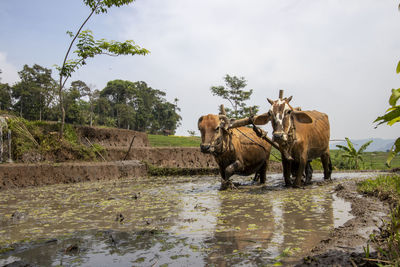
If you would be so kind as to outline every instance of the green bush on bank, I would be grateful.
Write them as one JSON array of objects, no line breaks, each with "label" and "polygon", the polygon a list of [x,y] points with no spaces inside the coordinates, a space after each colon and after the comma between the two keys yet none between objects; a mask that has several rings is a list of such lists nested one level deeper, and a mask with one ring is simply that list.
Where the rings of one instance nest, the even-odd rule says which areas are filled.
[{"label": "green bush on bank", "polygon": [[[28,121],[21,118],[15,117],[8,120],[8,127],[12,133],[12,152],[13,160],[21,161],[26,154],[34,154],[41,155],[42,158],[50,158],[57,159],[60,155],[62,157],[86,161],[97,159],[97,153],[103,152],[104,148],[99,145],[87,146],[80,143],[76,129],[73,125],[65,124],[64,137],[61,141],[58,134],[59,128],[59,123],[40,121]],[[59,159],[62,161],[65,159],[61,158]]]},{"label": "green bush on bank", "polygon": [[[384,175],[371,179],[366,180],[358,184],[358,190],[363,193],[377,196],[381,199],[391,201],[391,213],[389,216],[390,220],[386,222],[384,226],[381,230],[381,233],[379,237],[372,236],[371,241],[377,244],[379,252],[379,260],[383,263],[387,264],[387,266],[400,266],[400,175]],[[382,263],[381,266],[385,266]]]},{"label": "green bush on bank", "polygon": [[372,195],[380,197],[385,199],[389,198],[393,200],[397,204],[395,205],[400,205],[400,175],[382,175],[372,179],[368,179],[360,183],[358,187],[359,191],[363,193]]}]

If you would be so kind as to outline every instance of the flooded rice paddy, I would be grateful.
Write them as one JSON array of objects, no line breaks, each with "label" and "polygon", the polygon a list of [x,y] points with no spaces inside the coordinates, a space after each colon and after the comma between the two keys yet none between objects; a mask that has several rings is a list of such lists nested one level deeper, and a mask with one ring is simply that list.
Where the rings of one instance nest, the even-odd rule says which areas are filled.
[{"label": "flooded rice paddy", "polygon": [[[302,189],[284,188],[282,174],[269,174],[266,186],[250,185],[251,177],[235,177],[234,181],[244,183],[237,190],[219,191],[220,178],[207,176],[187,177],[147,178],[142,181],[131,179],[101,182],[58,185],[2,191],[0,201],[0,266],[19,260],[39,266],[201,266],[259,265],[289,264],[305,255],[321,240],[327,237],[330,230],[343,224],[352,217],[350,204],[334,195],[334,184],[315,184]],[[335,173],[333,179],[369,176],[374,175],[369,173]],[[313,181],[322,181],[322,174],[314,174]]]}]

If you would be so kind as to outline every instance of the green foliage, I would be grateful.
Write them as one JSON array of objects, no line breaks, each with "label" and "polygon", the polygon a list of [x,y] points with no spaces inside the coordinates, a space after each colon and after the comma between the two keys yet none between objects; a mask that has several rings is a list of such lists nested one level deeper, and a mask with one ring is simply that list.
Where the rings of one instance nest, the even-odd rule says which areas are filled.
[{"label": "green foliage", "polygon": [[98,115],[98,119],[105,124],[106,118],[114,118],[118,127],[153,133],[161,133],[168,130],[172,135],[180,124],[181,116],[176,112],[181,111],[177,105],[177,99],[172,103],[165,100],[165,92],[149,87],[144,81],[134,82],[118,80],[107,82],[107,85],[100,93],[98,100],[99,104],[95,109]]},{"label": "green foliage", "polygon": [[60,126],[59,124],[40,121],[29,121],[19,118],[13,118],[8,121],[9,128],[12,132],[12,151],[13,159],[20,162],[25,154],[32,154],[39,155],[41,160],[49,158],[57,161],[60,156],[63,156],[67,158],[59,158],[62,161],[68,160],[68,158],[82,160],[96,160],[97,156],[96,153],[101,153],[105,150],[100,145],[96,145],[88,147],[80,143],[75,127],[66,123],[64,137],[60,142],[57,132]]},{"label": "green foliage", "polygon": [[[386,110],[385,114],[383,116],[379,116],[374,122],[378,123],[376,127],[384,123],[385,123],[390,126],[394,125],[396,123],[400,122],[400,105],[397,105],[397,102],[400,98],[400,88],[396,89],[392,89],[392,93],[390,97],[389,98],[389,102],[390,108]],[[389,167],[394,157],[400,153],[400,137],[398,138],[397,138],[394,144],[391,149],[391,150],[386,162],[386,163]],[[397,73],[400,73],[400,62],[399,60],[396,70]]]},{"label": "green foliage", "polygon": [[368,179],[363,181],[359,183],[358,188],[359,191],[368,194],[377,196],[379,195],[385,198],[390,198],[394,200],[400,205],[400,175],[382,175],[375,178]]},{"label": "green foliage", "polygon": [[[400,157],[395,158],[392,162],[391,167],[388,167],[385,162],[389,154],[389,152],[378,151],[380,152],[365,152],[362,154],[363,162],[360,162],[360,169],[377,170],[388,170],[392,168],[400,167]],[[342,150],[331,150],[330,153],[333,167],[337,170],[348,170],[354,167],[353,162],[349,162],[348,159],[342,156],[345,152]],[[317,169],[319,168],[314,168]]]},{"label": "green foliage", "polygon": [[246,107],[245,101],[249,100],[253,90],[246,91],[243,89],[247,86],[247,82],[244,77],[231,76],[227,74],[224,78],[225,82],[225,86],[212,86],[210,89],[213,95],[217,95],[229,101],[233,109],[226,108],[226,112],[229,117],[237,119],[237,118],[248,117],[258,112],[258,106]]},{"label": "green foliage", "polygon": [[147,49],[142,48],[135,44],[133,40],[128,40],[124,42],[113,41],[108,41],[104,39],[95,40],[93,36],[93,32],[89,30],[85,30],[80,32],[77,36],[77,45],[76,43],[77,50],[74,51],[77,57],[76,59],[70,59],[66,61],[63,67],[57,67],[62,77],[71,77],[72,73],[87,63],[87,59],[95,57],[97,55],[107,55],[111,56],[128,55],[145,55],[149,53]]},{"label": "green foliage", "polygon": [[113,6],[118,7],[132,3],[134,0],[88,0],[83,0],[84,4],[88,6],[93,10],[94,10],[96,14],[103,13],[107,13],[107,10]]},{"label": "green foliage", "polygon": [[[178,113],[180,110],[177,103],[179,99],[175,99],[173,103],[169,102],[165,99],[166,93],[160,90],[151,88],[144,82],[134,82],[118,80],[110,81],[102,91],[94,90],[83,81],[78,80],[72,82],[70,87],[62,93],[65,113],[65,121],[71,124],[88,125],[92,126],[93,124],[114,127],[127,128],[140,131],[154,133],[162,133],[166,131],[172,135],[180,124],[181,117]],[[59,120],[57,113],[59,106],[57,102],[55,81],[51,77],[51,70],[35,64],[32,68],[26,65],[20,73],[21,81],[11,87],[7,84],[0,84],[0,109],[4,107],[6,113],[17,114],[28,120],[41,120],[54,121]]]},{"label": "green foliage", "polygon": [[192,136],[188,137],[180,136],[173,136],[155,135],[149,134],[148,137],[151,146],[154,147],[200,147],[201,142],[201,138],[200,137]]},{"label": "green foliage", "polygon": [[190,136],[195,136],[196,134],[197,133],[193,130],[189,130],[187,131]]},{"label": "green foliage", "polygon": [[399,61],[396,69],[396,73],[400,73],[400,61]]},{"label": "green foliage", "polygon": [[357,150],[355,148],[351,141],[346,137],[347,144],[348,146],[337,145],[335,146],[344,151],[344,154],[342,154],[342,157],[348,160],[349,164],[355,168],[355,169],[359,169],[360,168],[359,163],[359,161],[363,161],[362,153],[366,150],[366,149],[373,141],[371,140],[365,143]]},{"label": "green foliage", "polygon": [[7,111],[11,110],[12,105],[11,94],[11,88],[8,84],[4,84],[0,83],[0,110],[4,110]]},{"label": "green foliage", "polygon": [[385,222],[384,226],[381,230],[381,235],[380,239],[374,238],[371,240],[376,243],[377,243],[380,257],[379,260],[387,263],[391,266],[400,266],[400,175],[395,175],[383,176],[384,175],[363,181],[358,186],[358,190],[363,193],[377,196],[384,200],[390,199],[393,204],[393,208],[389,217],[391,221]]},{"label": "green foliage", "polygon": [[[145,55],[149,53],[147,49],[137,46],[131,39],[123,42],[113,41],[108,41],[104,39],[96,40],[94,39],[93,34],[90,30],[83,30],[83,28],[93,14],[107,13],[107,10],[112,7],[118,7],[132,3],[134,0],[83,0],[84,4],[91,8],[91,12],[81,25],[75,34],[68,30],[67,33],[72,39],[64,58],[62,65],[57,67],[59,74],[59,86],[58,88],[61,114],[61,118],[60,137],[64,136],[63,135],[65,119],[65,112],[63,100],[63,89],[66,82],[78,68],[86,64],[87,59],[102,54],[113,56],[126,55]],[[78,57],[74,59],[69,59],[70,52],[73,47],[76,40],[77,40],[76,49],[73,53]]]},{"label": "green foliage", "polygon": [[31,67],[24,65],[23,69],[18,73],[20,77],[21,81],[12,86],[11,94],[15,103],[13,106],[14,111],[24,118],[31,120],[54,119],[54,102],[56,95],[56,81],[51,77],[52,72],[51,69],[46,68],[36,64]]}]

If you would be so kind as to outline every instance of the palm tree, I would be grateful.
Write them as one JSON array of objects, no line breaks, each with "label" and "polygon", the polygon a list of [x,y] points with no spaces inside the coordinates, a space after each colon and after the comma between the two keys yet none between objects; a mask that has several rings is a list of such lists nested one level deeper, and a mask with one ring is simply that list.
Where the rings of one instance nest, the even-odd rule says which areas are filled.
[{"label": "palm tree", "polygon": [[350,163],[353,162],[355,167],[355,169],[359,169],[359,161],[363,161],[363,159],[361,155],[366,149],[373,141],[374,140],[371,140],[365,143],[360,147],[358,151],[355,149],[353,144],[346,136],[347,145],[349,146],[336,145],[336,147],[337,147],[343,151],[344,151],[344,155],[343,153],[342,157],[347,158]]}]

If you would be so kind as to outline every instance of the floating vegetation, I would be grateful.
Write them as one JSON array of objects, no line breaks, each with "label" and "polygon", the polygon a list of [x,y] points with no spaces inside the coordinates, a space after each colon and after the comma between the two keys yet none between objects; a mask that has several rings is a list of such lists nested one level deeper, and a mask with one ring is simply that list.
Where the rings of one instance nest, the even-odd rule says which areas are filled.
[{"label": "floating vegetation", "polygon": [[[334,212],[335,207],[332,192],[334,185],[316,186],[303,189],[285,189],[280,175],[269,177],[268,186],[250,185],[251,176],[242,181],[245,185],[236,190],[219,191],[220,180],[211,176],[151,177],[145,180],[123,179],[119,180],[45,186],[2,191],[0,202],[0,265],[8,263],[13,259],[36,259],[33,263],[40,266],[60,263],[75,266],[80,264],[95,265],[99,262],[107,266],[128,265],[152,266],[173,265],[259,265],[284,263],[301,256],[324,237],[335,224],[335,216],[349,211]],[[22,251],[18,249],[21,244],[31,249]],[[290,253],[286,253],[288,247],[292,247]],[[42,240],[53,240],[48,243]],[[13,219],[13,215],[21,219]]]}]

